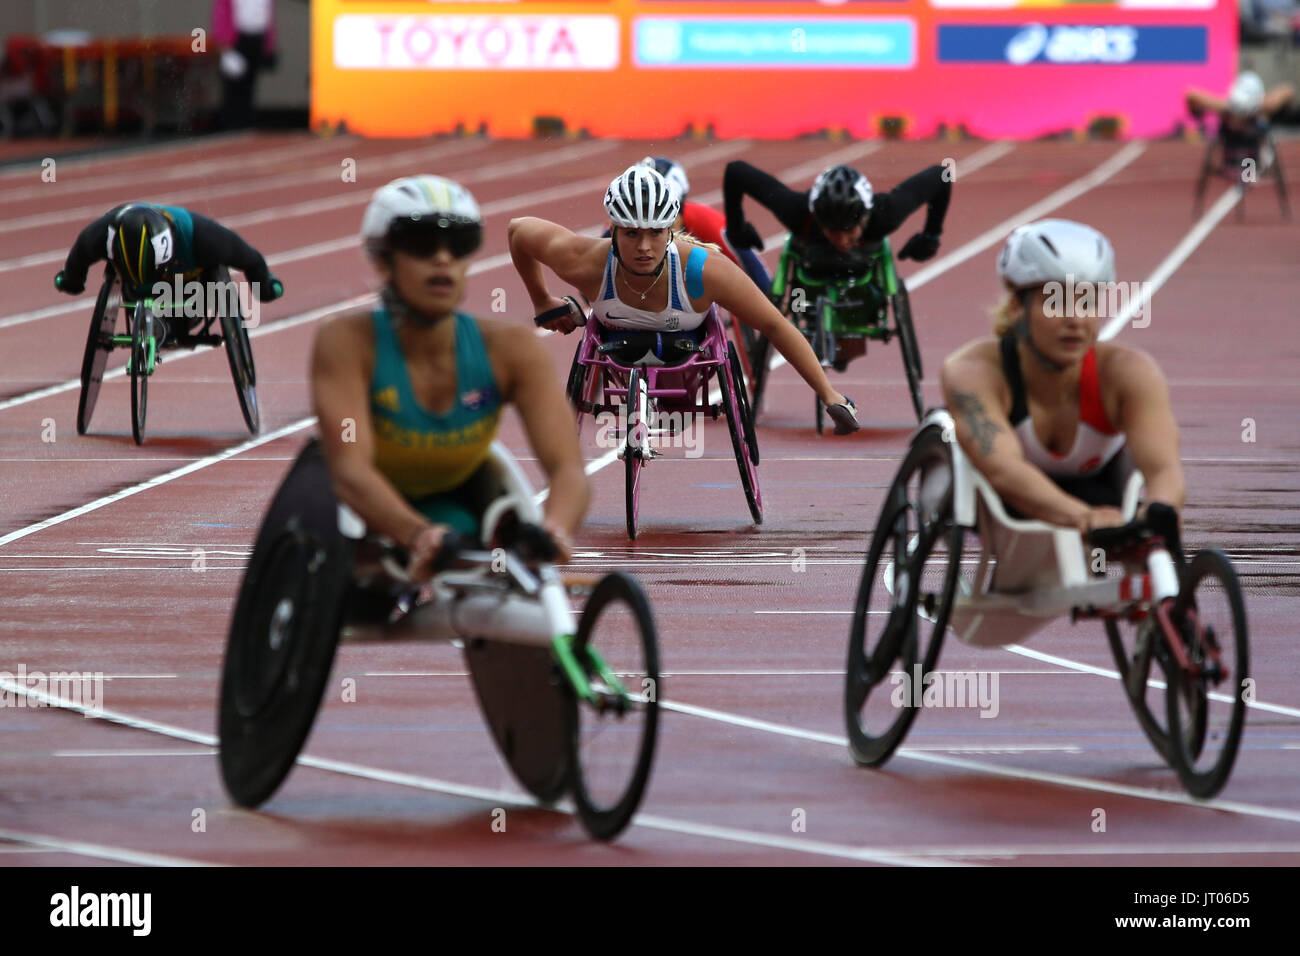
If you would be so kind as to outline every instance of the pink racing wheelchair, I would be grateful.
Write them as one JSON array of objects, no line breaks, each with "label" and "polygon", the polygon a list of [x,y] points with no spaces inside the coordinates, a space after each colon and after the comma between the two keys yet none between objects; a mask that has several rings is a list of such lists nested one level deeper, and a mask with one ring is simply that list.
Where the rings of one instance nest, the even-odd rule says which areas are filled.
[{"label": "pink racing wheelchair", "polygon": [[[725,418],[750,514],[755,525],[762,523],[762,504],[757,469],[760,456],[745,380],[735,345],[728,342],[717,307],[713,306],[700,328],[691,332],[634,332],[602,328],[598,322],[586,322],[569,374],[566,392],[576,411],[579,433],[585,416],[613,416],[617,424],[612,431],[619,458],[624,462],[626,519],[629,538],[637,538],[642,470],[687,428],[694,427],[704,416]],[[570,300],[575,313],[583,310]]]}]

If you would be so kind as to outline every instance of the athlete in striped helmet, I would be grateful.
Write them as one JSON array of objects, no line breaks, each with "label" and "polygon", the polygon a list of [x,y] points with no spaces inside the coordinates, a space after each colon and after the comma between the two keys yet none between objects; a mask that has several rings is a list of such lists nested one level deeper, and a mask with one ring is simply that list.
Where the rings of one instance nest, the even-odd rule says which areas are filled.
[{"label": "athlete in striped helmet", "polygon": [[[580,319],[569,302],[550,294],[543,265],[593,303],[592,314],[607,331],[606,341],[625,341],[635,346],[648,333],[668,333],[696,344],[703,339],[704,321],[714,303],[766,336],[825,403],[840,435],[859,429],[854,404],[832,387],[804,335],[784,319],[754,282],[731,260],[672,231],[681,205],[677,190],[653,167],[637,163],[615,178],[604,194],[604,209],[612,225],[610,238],[587,238],[555,223],[532,217],[513,219],[508,227],[511,256],[544,327],[568,334]],[[647,338],[658,343],[669,336],[655,334]]]},{"label": "athlete in striped helmet", "polygon": [[209,218],[180,207],[138,202],[116,207],[83,229],[66,258],[65,266],[54,279],[57,290],[73,295],[83,293],[88,270],[96,261],[109,260],[124,289],[132,295],[149,295],[157,282],[168,282],[178,273],[189,279],[215,280],[216,270],[222,266],[238,269],[254,284],[260,301],[269,302],[283,295],[283,283],[270,273],[262,255],[233,231]]}]

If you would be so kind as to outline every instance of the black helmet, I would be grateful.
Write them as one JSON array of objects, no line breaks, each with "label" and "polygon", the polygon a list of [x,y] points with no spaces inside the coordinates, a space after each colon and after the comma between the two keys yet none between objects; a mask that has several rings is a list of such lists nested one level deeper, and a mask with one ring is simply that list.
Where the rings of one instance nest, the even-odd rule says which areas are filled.
[{"label": "black helmet", "polygon": [[171,221],[155,208],[146,204],[132,204],[121,208],[108,226],[107,245],[108,257],[124,286],[137,290],[147,290],[165,273],[170,273],[175,259],[175,237]]},{"label": "black helmet", "polygon": [[825,170],[816,180],[809,195],[809,207],[818,225],[825,229],[848,230],[860,224],[870,210],[872,203],[872,187],[868,180],[857,171],[846,165],[838,165]]}]

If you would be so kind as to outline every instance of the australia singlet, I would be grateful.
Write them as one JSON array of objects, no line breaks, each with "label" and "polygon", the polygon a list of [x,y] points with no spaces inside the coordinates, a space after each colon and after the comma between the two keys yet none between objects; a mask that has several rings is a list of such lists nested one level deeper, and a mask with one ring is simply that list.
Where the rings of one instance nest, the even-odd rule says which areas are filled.
[{"label": "australia singlet", "polygon": [[441,415],[422,407],[416,400],[399,340],[388,309],[380,307],[372,313],[375,337],[375,364],[369,393],[375,440],[375,464],[405,498],[433,522],[450,524],[463,533],[477,533],[477,518],[456,493],[485,461],[499,423],[502,405],[484,341],[473,317],[462,312],[454,315],[457,395],[451,410]]}]

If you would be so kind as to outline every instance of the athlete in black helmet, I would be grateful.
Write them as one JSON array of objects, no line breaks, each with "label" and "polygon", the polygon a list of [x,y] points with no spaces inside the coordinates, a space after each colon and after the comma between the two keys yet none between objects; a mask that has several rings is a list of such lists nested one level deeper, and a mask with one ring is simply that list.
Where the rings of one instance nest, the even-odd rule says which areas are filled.
[{"label": "athlete in black helmet", "polygon": [[74,295],[83,292],[88,271],[93,263],[109,258],[127,293],[134,295],[149,295],[158,281],[169,282],[176,273],[191,278],[213,279],[220,266],[238,268],[255,287],[260,301],[269,303],[284,293],[282,283],[270,273],[262,255],[231,230],[206,217],[178,207],[141,203],[117,206],[82,230],[54,281],[57,290]]},{"label": "athlete in black helmet", "polygon": [[909,178],[889,193],[875,194],[867,178],[846,165],[833,166],[821,174],[809,191],[798,192],[744,161],[733,161],[726,166],[723,183],[728,238],[736,249],[762,248],[762,241],[755,228],[744,219],[743,200],[747,194],[769,210],[803,245],[806,267],[814,274],[830,276],[854,276],[866,271],[871,247],[896,230],[917,208],[928,207],[923,231],[912,236],[897,255],[901,259],[927,260],[936,254],[952,187],[942,166],[934,165]]}]

